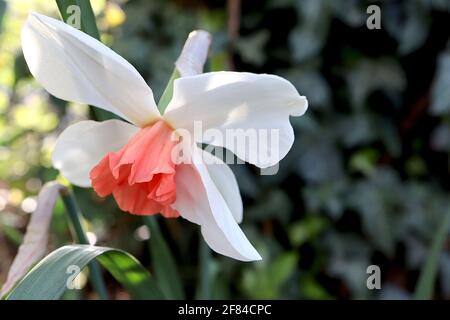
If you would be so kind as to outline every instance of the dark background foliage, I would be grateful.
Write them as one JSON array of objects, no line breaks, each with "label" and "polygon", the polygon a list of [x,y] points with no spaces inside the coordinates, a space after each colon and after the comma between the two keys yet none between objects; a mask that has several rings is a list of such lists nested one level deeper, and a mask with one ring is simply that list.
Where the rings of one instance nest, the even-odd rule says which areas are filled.
[{"label": "dark background foliage", "polygon": [[[385,1],[279,0],[208,1],[202,0],[164,1],[160,0],[94,1],[103,41],[132,63],[146,79],[157,97],[162,93],[187,34],[194,29],[206,29],[214,36],[207,70],[231,70],[277,74],[290,80],[309,101],[309,109],[305,116],[291,119],[296,135],[294,147],[280,165],[280,172],[274,176],[260,175],[257,169],[248,165],[233,165],[244,200],[244,231],[265,258],[260,263],[242,263],[214,254],[210,270],[212,298],[307,298],[311,299],[388,298],[411,298],[433,237],[449,209],[450,91],[450,1],[438,0]],[[68,124],[88,116],[88,109],[51,98],[29,77],[17,40],[10,40],[18,31],[28,9],[38,10],[57,16],[56,4],[38,1],[29,9],[8,3],[4,15],[0,60],[4,66],[0,78],[3,88],[0,111],[0,210],[0,280],[4,279],[9,264],[17,249],[37,191],[42,183],[57,178],[58,173],[50,167],[49,156],[56,137]],[[111,199],[101,200],[90,190],[75,189],[90,229],[100,244],[131,251],[144,265],[151,266],[146,239],[150,236],[139,218],[119,212]],[[198,296],[199,242],[197,227],[181,219],[166,221],[160,219],[162,231],[175,257],[188,297]],[[439,270],[434,297],[448,299],[450,295],[450,263],[448,240],[439,259]],[[56,210],[52,235],[52,248],[71,242],[63,208],[60,204]],[[367,290],[367,267],[373,263],[381,268],[382,290]],[[381,30],[371,30],[366,27],[367,7],[376,3],[381,9]],[[109,277],[108,285],[118,298],[127,297]],[[90,289],[72,294],[67,297],[91,296]]]}]

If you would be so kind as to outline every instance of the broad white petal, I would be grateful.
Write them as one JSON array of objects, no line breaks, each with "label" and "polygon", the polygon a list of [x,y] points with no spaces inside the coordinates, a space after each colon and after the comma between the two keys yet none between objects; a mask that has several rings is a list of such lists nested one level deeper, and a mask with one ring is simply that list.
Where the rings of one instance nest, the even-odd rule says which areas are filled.
[{"label": "broad white petal", "polygon": [[235,219],[238,223],[242,223],[243,213],[243,204],[238,184],[235,175],[229,166],[217,157],[206,151],[200,149],[203,160],[210,176],[220,193],[223,197]]},{"label": "broad white petal", "polygon": [[93,105],[112,112],[137,125],[143,126],[154,121],[160,117],[151,90],[133,66],[120,56],[97,40],[74,28],[58,20],[31,12],[22,30],[22,46],[25,59],[32,74],[45,89],[53,95],[64,100],[73,101]]},{"label": "broad white petal", "polygon": [[200,225],[202,234],[206,242],[214,251],[232,258],[244,261],[250,261],[261,260],[261,257],[245,236],[232,214],[224,198],[213,181],[207,169],[207,165],[203,163],[199,151],[194,149],[193,156],[193,164],[182,164],[177,167],[176,181],[177,185],[177,198],[173,207],[179,211],[181,216],[192,222],[196,223]]},{"label": "broad white petal", "polygon": [[[235,153],[239,158],[263,168],[275,165],[285,156],[292,146],[294,139],[293,129],[289,121],[289,116],[300,116],[307,110],[307,101],[304,96],[300,96],[295,88],[289,81],[274,75],[231,72],[212,72],[175,80],[173,98],[166,110],[164,117],[173,127],[186,129],[192,132],[196,141],[225,147]],[[194,121],[201,121],[203,134],[194,131]]]},{"label": "broad white petal", "polygon": [[60,170],[61,174],[73,184],[83,187],[89,187],[91,184],[89,173],[94,166],[109,152],[113,152],[117,151],[122,147],[139,131],[138,127],[119,120],[110,120],[102,122],[90,121],[82,121],[70,126],[58,137],[52,157],[53,166]]}]

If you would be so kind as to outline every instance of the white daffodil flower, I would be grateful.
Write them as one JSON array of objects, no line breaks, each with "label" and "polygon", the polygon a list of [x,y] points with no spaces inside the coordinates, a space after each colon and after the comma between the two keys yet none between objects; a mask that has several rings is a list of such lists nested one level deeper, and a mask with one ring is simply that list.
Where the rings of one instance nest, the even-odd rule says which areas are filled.
[{"label": "white daffodil flower", "polygon": [[[22,44],[24,56],[32,74],[49,93],[61,99],[92,105],[112,112],[126,120],[82,121],[68,127],[58,138],[52,158],[53,164],[73,184],[84,187],[91,187],[102,197],[112,194],[121,209],[134,214],[145,215],[160,213],[167,217],[182,217],[201,226],[202,235],[210,247],[218,253],[243,261],[252,261],[262,259],[238,226],[242,219],[242,201],[236,179],[229,166],[213,155],[197,147],[197,143],[209,143],[227,148],[240,158],[262,168],[277,164],[288,152],[294,141],[293,129],[289,121],[289,116],[300,116],[307,110],[307,101],[289,81],[274,75],[231,72],[212,72],[200,74],[202,65],[190,60],[187,67],[181,57],[177,62],[177,66],[184,76],[174,81],[173,96],[162,116],[157,108],[152,91],[133,66],[99,41],[62,22],[33,12],[22,29]],[[200,121],[204,130],[214,129],[224,135],[228,129],[258,129],[277,130],[279,142],[269,161],[259,161],[258,157],[250,157],[246,148],[222,139],[205,140],[193,132],[195,121]],[[190,161],[179,163],[173,157],[175,147],[178,142],[173,133],[181,129],[190,132],[194,138],[190,147]],[[271,152],[270,147],[257,141],[266,151]]]}]

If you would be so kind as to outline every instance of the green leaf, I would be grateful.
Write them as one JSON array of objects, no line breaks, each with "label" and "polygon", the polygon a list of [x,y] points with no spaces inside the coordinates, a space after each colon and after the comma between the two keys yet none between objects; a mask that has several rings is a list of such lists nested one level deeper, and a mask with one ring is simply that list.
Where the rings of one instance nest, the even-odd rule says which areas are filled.
[{"label": "green leaf", "polygon": [[172,255],[169,247],[161,233],[158,223],[155,219],[155,217],[145,216],[144,220],[150,231],[151,236],[149,241],[149,245],[151,250],[151,257],[155,274],[155,279],[165,296],[169,299],[183,299],[185,298],[182,286],[182,282],[177,269],[175,260]]},{"label": "green leaf", "polygon": [[310,216],[306,217],[300,221],[294,223],[289,227],[288,232],[289,238],[293,246],[298,247],[307,242],[310,241],[316,237],[324,230],[327,225],[327,220],[320,216]]},{"label": "green leaf", "polygon": [[[37,264],[19,283],[8,295],[7,300],[52,300],[59,299],[67,289],[67,285],[68,279],[72,278],[78,274],[90,261],[96,259],[111,273],[118,282],[122,284],[134,299],[160,299],[164,297],[155,283],[148,271],[131,255],[121,250],[111,248],[86,245],[68,245],[60,248],[52,252]],[[73,265],[78,266],[78,272],[72,273],[67,273],[68,267]]]},{"label": "green leaf", "polygon": [[0,227],[0,234],[2,234],[10,241],[14,244],[18,246],[22,243],[23,239],[23,237],[22,233],[15,228],[11,226],[5,224],[1,224]]},{"label": "green leaf", "polygon": [[283,298],[284,296],[283,287],[294,274],[299,260],[299,256],[297,252],[286,252],[279,255],[271,261],[265,261],[261,264],[252,266],[244,271],[242,281],[242,288],[251,299],[270,299]]},{"label": "green leaf", "polygon": [[432,297],[435,285],[438,265],[439,260],[439,256],[443,248],[448,232],[450,225],[450,209],[445,216],[443,221],[439,229],[434,237],[430,252],[427,260],[421,272],[415,291],[415,299],[431,299]]},{"label": "green leaf", "polygon": [[350,159],[349,165],[350,171],[361,173],[366,176],[370,176],[374,172],[376,168],[376,164],[379,159],[379,154],[376,149],[369,148],[365,148],[358,151],[353,154]]},{"label": "green leaf", "polygon": [[317,280],[313,275],[309,274],[302,279],[301,284],[301,289],[303,294],[306,299],[318,300],[331,299],[333,298],[326,290]]},{"label": "green leaf", "polygon": [[298,254],[293,252],[288,252],[281,255],[274,260],[269,269],[269,274],[271,274],[270,282],[272,287],[276,288],[280,288],[282,284],[286,282],[294,271],[299,259]]}]

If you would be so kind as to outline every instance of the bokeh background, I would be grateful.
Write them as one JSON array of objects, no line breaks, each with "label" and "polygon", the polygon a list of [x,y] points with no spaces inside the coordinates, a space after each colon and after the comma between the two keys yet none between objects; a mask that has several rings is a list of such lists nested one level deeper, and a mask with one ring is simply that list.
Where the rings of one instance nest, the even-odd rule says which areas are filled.
[{"label": "bokeh background", "polygon": [[[274,176],[263,176],[251,165],[234,166],[245,204],[243,230],[265,259],[260,263],[244,263],[216,255],[209,258],[211,289],[206,297],[199,293],[199,238],[197,226],[182,220],[160,220],[160,226],[174,256],[188,297],[220,298],[329,299],[411,298],[432,241],[449,208],[450,92],[450,2],[445,0],[378,1],[330,0],[239,0],[219,1],[193,0],[92,0],[103,41],[137,67],[159,98],[169,78],[175,61],[189,32],[201,28],[213,33],[213,42],[207,69],[272,73],[288,78],[309,101],[309,110],[305,116],[291,120],[296,132],[296,141],[290,153],[280,164],[280,172]],[[36,206],[36,196],[43,183],[56,179],[64,181],[51,166],[50,155],[58,134],[71,123],[91,117],[87,106],[64,102],[49,96],[30,76],[20,49],[20,29],[30,10],[60,18],[55,2],[46,0],[0,0],[0,284],[4,282],[9,267],[21,242],[30,214]],[[76,189],[75,193],[83,212],[91,240],[99,244],[129,251],[151,270],[150,247],[151,236],[140,218],[120,212],[112,199],[101,200],[90,190]],[[73,242],[63,204],[58,203],[54,215],[49,250]],[[448,237],[439,261],[434,298],[450,299],[450,245]],[[374,263],[381,268],[382,290],[368,290],[366,268]],[[381,30],[368,30],[366,7],[374,3],[381,7]],[[66,298],[96,298],[94,291],[87,283],[83,290],[67,292]],[[117,299],[127,299],[127,294],[106,274],[108,290]]]}]

